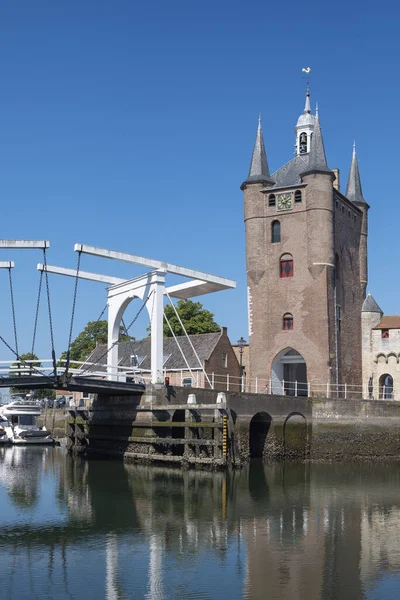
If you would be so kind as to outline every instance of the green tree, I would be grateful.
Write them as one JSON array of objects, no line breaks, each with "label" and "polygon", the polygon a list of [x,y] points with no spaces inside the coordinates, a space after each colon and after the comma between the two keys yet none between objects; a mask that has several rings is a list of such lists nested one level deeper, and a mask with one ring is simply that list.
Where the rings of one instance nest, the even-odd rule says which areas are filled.
[{"label": "green tree", "polygon": [[[12,369],[9,374],[10,377],[16,377],[29,375],[29,364],[19,363],[16,362],[12,364]],[[39,390],[35,390],[35,399],[49,398],[56,399],[56,391],[52,389],[41,389]],[[10,387],[10,392],[13,394],[19,394],[24,395],[28,394],[32,390],[23,388]],[[38,360],[38,357],[30,352],[19,355],[23,362],[24,361]],[[34,369],[40,369],[42,363],[38,362],[33,364],[32,373],[35,373]]]},{"label": "green tree", "polygon": [[[84,362],[96,347],[96,343],[107,344],[107,340],[108,324],[107,320],[96,321],[88,322],[85,328],[79,334],[71,344],[70,353],[70,361],[75,361]],[[126,341],[129,339],[133,340],[134,338],[124,333],[124,328],[120,325],[120,341]],[[61,356],[60,361],[66,360],[67,355],[67,351],[64,351]]]},{"label": "green tree", "polygon": [[[203,308],[203,305],[199,302],[195,302],[191,300],[179,300],[175,308],[186,330],[189,335],[218,332],[220,331],[220,326],[215,322],[213,313]],[[171,305],[165,305],[164,312],[176,336],[183,336],[184,332],[181,326],[173,308]],[[172,337],[171,331],[165,319],[164,321],[163,330],[164,337]]]}]

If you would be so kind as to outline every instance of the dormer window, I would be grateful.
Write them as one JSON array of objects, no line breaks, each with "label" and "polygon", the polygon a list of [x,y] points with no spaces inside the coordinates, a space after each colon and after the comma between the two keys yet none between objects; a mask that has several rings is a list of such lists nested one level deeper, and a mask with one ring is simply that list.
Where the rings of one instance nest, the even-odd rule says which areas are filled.
[{"label": "dormer window", "polygon": [[307,134],[304,132],[300,134],[299,139],[299,152],[300,154],[307,153]]}]

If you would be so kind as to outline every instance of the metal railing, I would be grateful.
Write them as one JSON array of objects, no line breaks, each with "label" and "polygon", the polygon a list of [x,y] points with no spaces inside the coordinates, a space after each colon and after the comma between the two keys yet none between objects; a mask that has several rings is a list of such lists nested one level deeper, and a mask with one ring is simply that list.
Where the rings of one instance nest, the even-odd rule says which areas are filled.
[{"label": "metal railing", "polygon": [[[400,400],[400,390],[395,390],[392,386],[382,385],[358,385],[347,383],[336,384],[312,380],[307,382],[257,378],[233,376],[228,373],[205,372],[199,369],[191,368],[191,372],[184,370],[164,370],[160,375],[160,380],[167,376],[171,385],[198,388],[209,388],[221,390],[245,392],[258,394],[279,395],[298,397],[309,397],[349,399]],[[151,383],[151,372],[140,368],[70,360],[69,374],[76,377],[80,376],[105,379],[110,376],[119,381],[130,381],[134,383]],[[54,375],[52,358],[22,361],[0,361],[0,378],[15,376],[45,376],[50,377]],[[60,361],[57,371],[58,376],[65,374],[65,361]]]}]

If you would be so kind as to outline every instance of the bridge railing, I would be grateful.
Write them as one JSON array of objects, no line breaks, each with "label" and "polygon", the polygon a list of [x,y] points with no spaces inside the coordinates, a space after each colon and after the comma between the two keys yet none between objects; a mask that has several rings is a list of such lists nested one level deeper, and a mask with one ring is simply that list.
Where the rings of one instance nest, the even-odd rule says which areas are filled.
[{"label": "bridge railing", "polygon": [[[163,377],[169,376],[170,385],[198,388],[210,388],[222,390],[246,392],[260,394],[281,395],[299,397],[318,397],[344,399],[400,400],[400,390],[395,390],[393,386],[367,385],[357,385],[349,383],[342,383],[338,384],[313,380],[305,382],[274,379],[254,378],[233,376],[227,373],[204,372],[197,368],[190,371],[184,370],[164,371]],[[112,378],[118,381],[122,381],[145,384],[151,382],[151,372],[137,367],[117,365],[112,365],[70,360],[69,374],[77,378],[84,377],[105,379],[111,374]],[[24,376],[45,376],[50,377],[54,375],[52,358],[21,361],[12,360],[0,361],[0,378]],[[56,373],[60,376],[65,373],[65,361],[59,361]]]},{"label": "bridge railing", "polygon": [[[337,384],[328,382],[316,381],[291,381],[275,379],[240,377],[212,372],[207,373],[212,388],[224,390],[247,392],[259,394],[280,395],[299,397],[313,397],[339,399],[364,399],[387,400],[400,400],[400,390],[396,390],[390,386],[373,386],[344,383]],[[210,387],[203,373],[199,371],[190,374],[186,371],[165,372],[169,377],[171,385],[204,388]]]}]

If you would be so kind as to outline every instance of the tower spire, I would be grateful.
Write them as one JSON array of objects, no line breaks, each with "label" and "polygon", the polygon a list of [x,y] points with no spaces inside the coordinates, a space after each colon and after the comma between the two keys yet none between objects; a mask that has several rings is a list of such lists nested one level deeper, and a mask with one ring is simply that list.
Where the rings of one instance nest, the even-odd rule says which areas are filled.
[{"label": "tower spire", "polygon": [[364,203],[366,202],[362,194],[362,190],[359,171],[358,162],[356,152],[356,145],[354,140],[353,147],[353,151],[351,164],[349,176],[346,193],[347,198],[353,202],[358,203]]},{"label": "tower spire", "polygon": [[314,131],[312,136],[310,154],[308,167],[306,169],[301,175],[307,174],[313,172],[321,172],[332,173],[332,171],[328,168],[320,124],[318,117],[315,117]]},{"label": "tower spire", "polygon": [[272,185],[275,183],[271,178],[268,165],[264,142],[261,123],[261,116],[259,114],[257,131],[250,167],[247,179],[244,183],[263,183],[267,185]]},{"label": "tower spire", "polygon": [[304,114],[310,114],[311,112],[310,95],[309,86],[309,82],[307,82],[306,91],[306,97],[305,101]]},{"label": "tower spire", "polygon": [[308,82],[307,81],[306,89],[306,93],[304,111],[298,118],[296,126],[294,130],[296,135],[296,154],[308,154],[310,151],[311,143],[311,139],[314,129],[315,118],[311,113],[310,91]]}]

